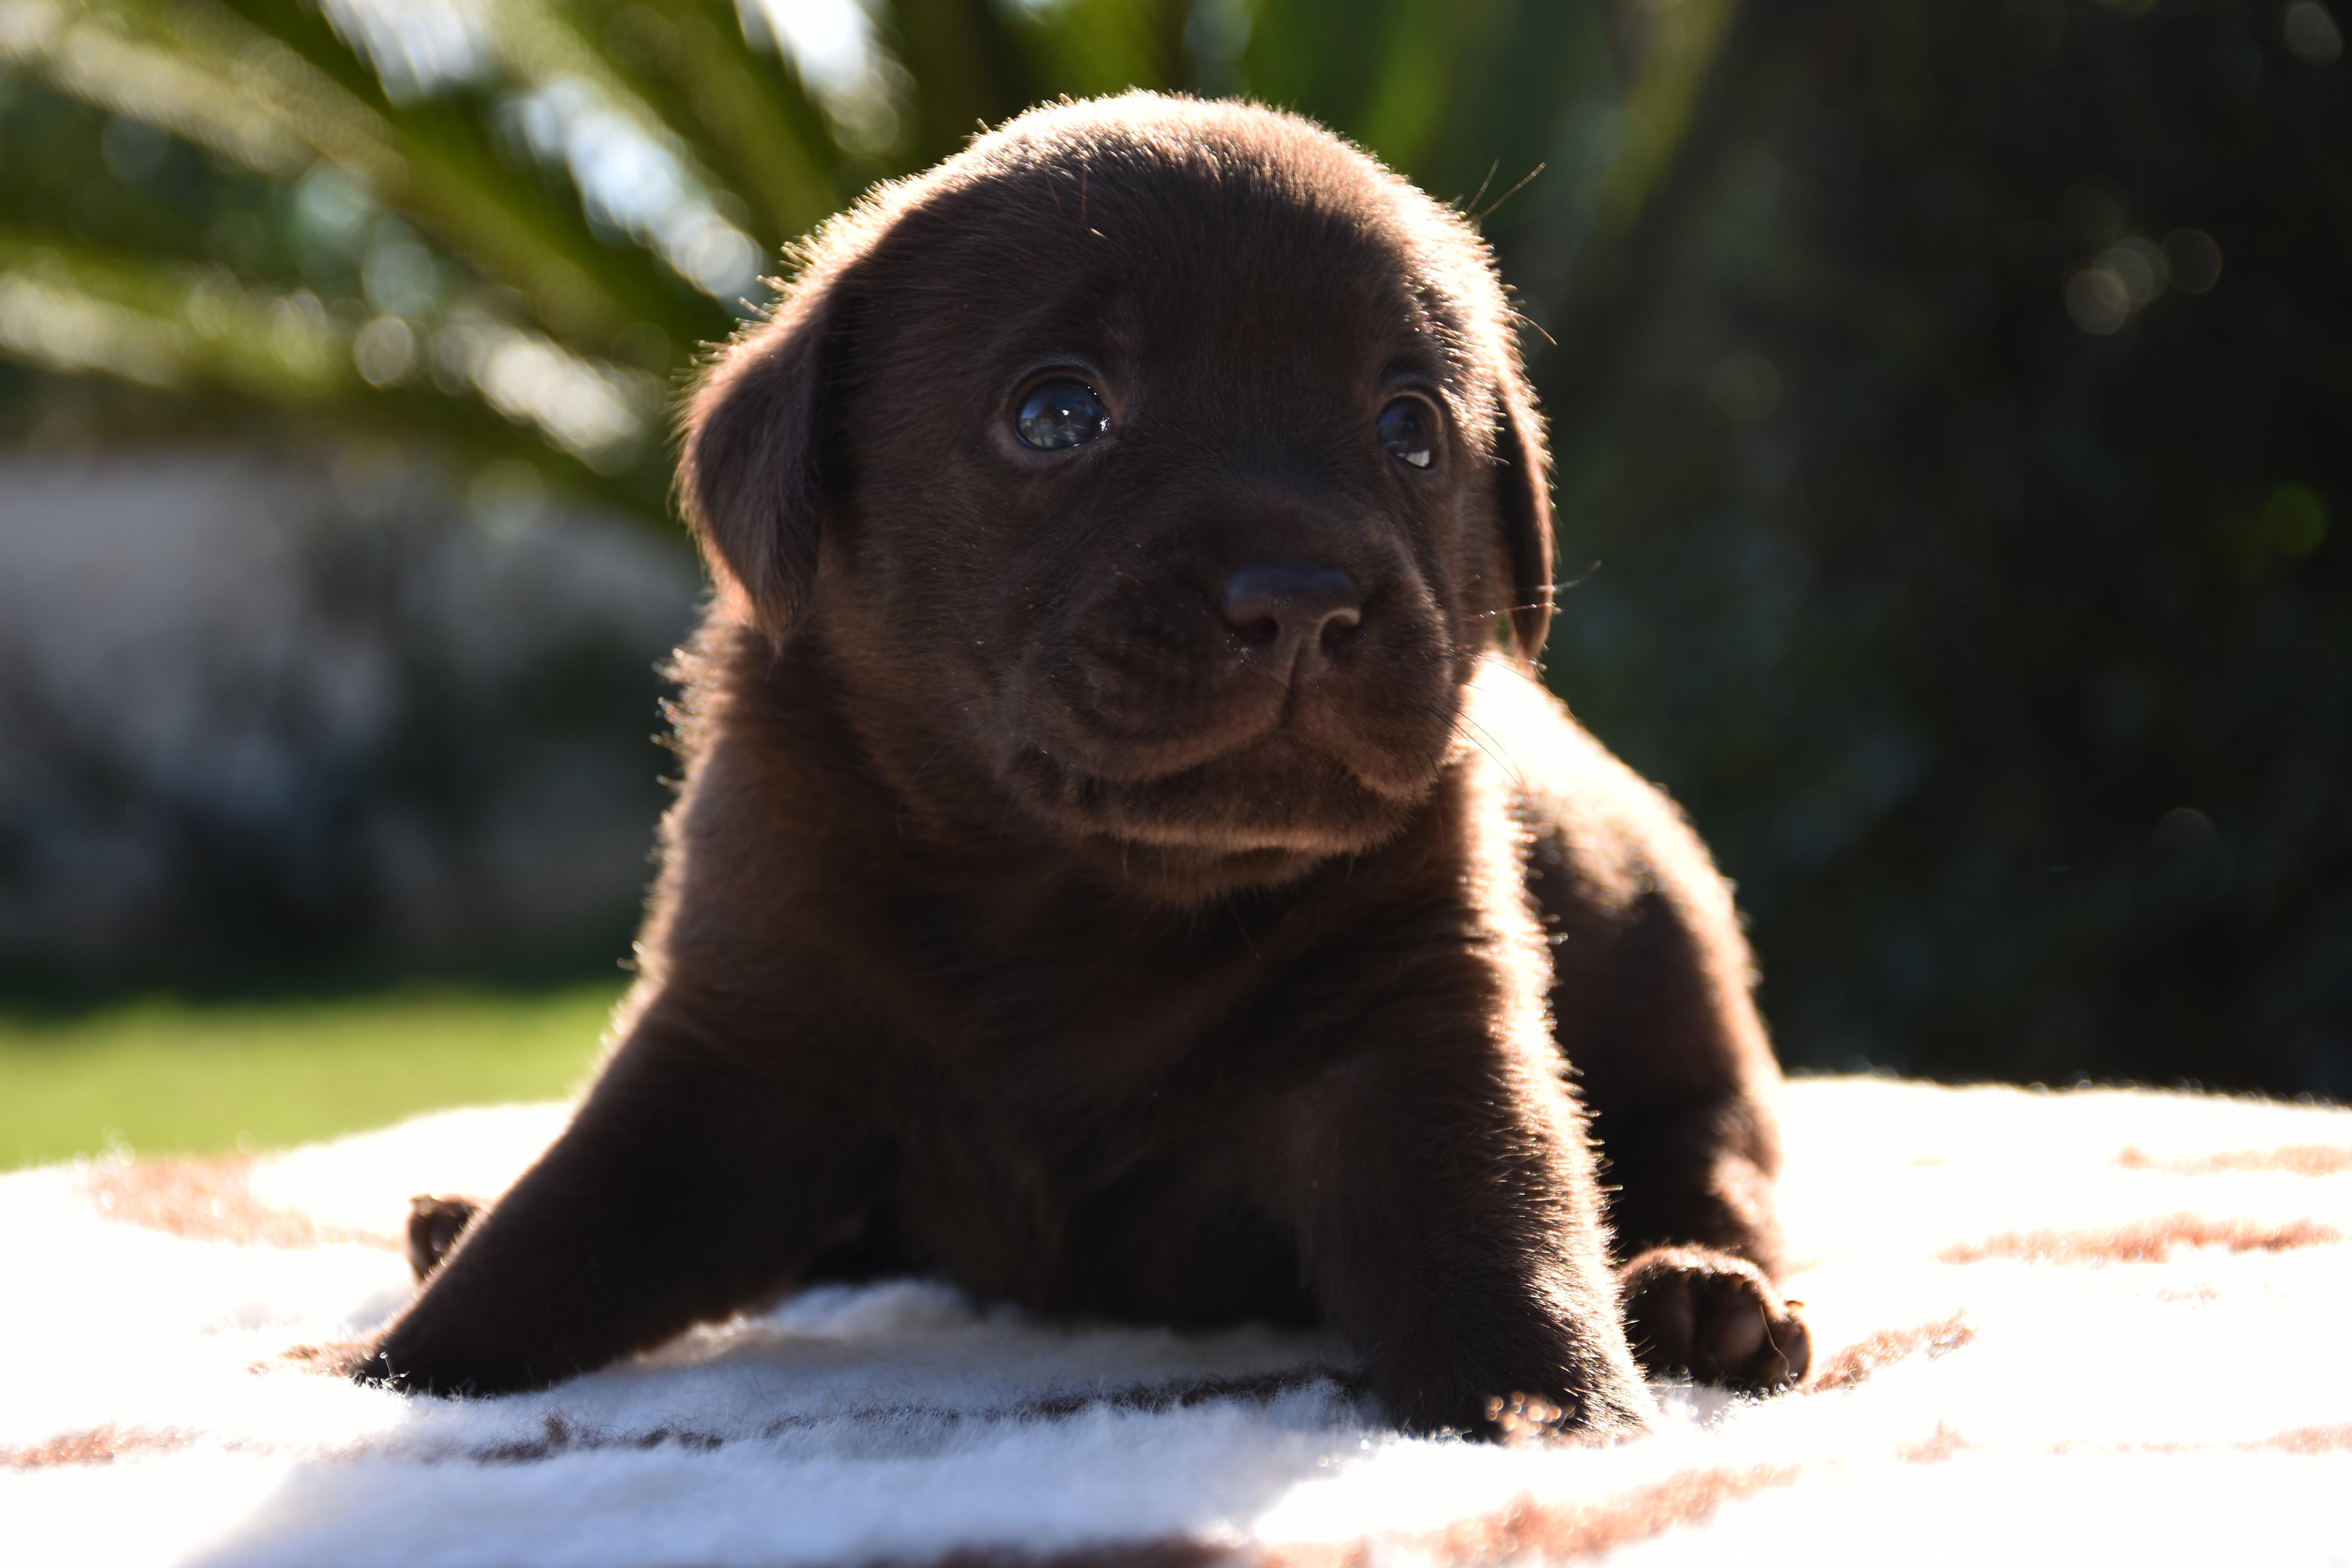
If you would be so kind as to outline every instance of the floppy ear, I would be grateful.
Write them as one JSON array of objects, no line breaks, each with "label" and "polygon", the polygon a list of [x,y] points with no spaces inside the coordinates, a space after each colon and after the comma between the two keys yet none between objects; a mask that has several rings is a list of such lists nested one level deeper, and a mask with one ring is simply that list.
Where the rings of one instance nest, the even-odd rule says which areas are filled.
[{"label": "floppy ear", "polygon": [[719,587],[772,641],[779,641],[812,590],[817,571],[824,488],[822,456],[829,363],[838,357],[830,340],[836,313],[831,279],[809,281],[788,295],[767,321],[732,343],[704,377],[688,402],[678,479],[679,500]]},{"label": "floppy ear", "polygon": [[1508,608],[1516,650],[1520,659],[1532,669],[1545,643],[1553,610],[1553,554],[1549,460],[1541,416],[1536,412],[1530,389],[1516,368],[1503,382],[1498,401],[1498,426],[1493,459],[1497,511],[1513,579]]}]

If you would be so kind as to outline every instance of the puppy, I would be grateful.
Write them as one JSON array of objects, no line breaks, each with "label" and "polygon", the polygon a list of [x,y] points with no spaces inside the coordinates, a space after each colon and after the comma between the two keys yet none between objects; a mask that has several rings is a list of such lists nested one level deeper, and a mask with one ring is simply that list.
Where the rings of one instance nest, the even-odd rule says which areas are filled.
[{"label": "puppy", "polygon": [[1749,998],[1749,960],[1726,887],[1671,804],[1606,753],[1528,676],[1549,621],[1551,545],[1543,437],[1486,247],[1462,219],[1310,122],[1254,107],[1134,95],[1033,111],[924,175],[872,195],[811,241],[783,300],[716,359],[687,411],[680,490],[719,591],[681,664],[684,777],[616,1045],[564,1136],[449,1247],[450,1214],[420,1209],[419,1268],[448,1254],[359,1372],[416,1391],[492,1393],[546,1385],[843,1268],[923,1269],[1043,1311],[1202,1326],[1251,1320],[1338,1325],[1388,1417],[1409,1430],[1636,1429],[1653,1410],[1639,1367],[1763,1389],[1802,1375],[1806,1331],[1776,1291],[1774,1061]]}]

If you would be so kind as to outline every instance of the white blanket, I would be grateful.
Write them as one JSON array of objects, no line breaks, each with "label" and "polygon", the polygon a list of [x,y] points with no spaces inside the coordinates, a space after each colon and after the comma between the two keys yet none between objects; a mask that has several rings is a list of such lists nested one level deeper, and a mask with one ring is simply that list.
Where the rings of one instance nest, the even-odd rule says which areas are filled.
[{"label": "white blanket", "polygon": [[461,1110],[259,1161],[82,1163],[0,1177],[0,1560],[13,1565],[649,1565],[1239,1563],[1318,1565],[1566,1560],[1693,1562],[1761,1550],[1760,1561],[2352,1563],[2352,1110],[2150,1092],[2032,1092],[1845,1079],[1799,1080],[1787,1089],[1785,1211],[1816,1352],[1807,1387],[1762,1403],[1664,1386],[1660,1431],[1620,1447],[1504,1447],[1392,1436],[1327,1374],[1344,1356],[1328,1340],[1249,1329],[1202,1336],[1041,1321],[924,1282],[817,1290],[541,1394],[475,1402],[409,1399],[303,1371],[287,1348],[363,1333],[412,1290],[393,1237],[414,1192],[496,1192],[561,1125],[561,1106]]}]

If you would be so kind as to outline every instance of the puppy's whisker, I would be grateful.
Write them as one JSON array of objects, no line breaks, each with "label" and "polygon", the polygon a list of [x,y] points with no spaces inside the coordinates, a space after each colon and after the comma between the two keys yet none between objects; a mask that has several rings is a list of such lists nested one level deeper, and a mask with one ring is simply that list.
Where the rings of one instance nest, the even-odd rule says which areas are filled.
[{"label": "puppy's whisker", "polygon": [[1468,213],[1474,211],[1499,171],[1499,160],[1490,162],[1490,166],[1480,184],[1466,202],[1458,201],[1453,205],[1459,210]]},{"label": "puppy's whisker", "polygon": [[1504,205],[1544,173],[1548,165],[1539,163],[1525,176],[1507,190],[1482,213],[1473,212],[1468,220],[1474,225],[1480,225]]},{"label": "puppy's whisker", "polygon": [[1465,714],[1462,721],[1465,731],[1472,732],[1473,743],[1507,773],[1516,788],[1523,795],[1529,793],[1529,784],[1525,773],[1506,744],[1481,722]]}]

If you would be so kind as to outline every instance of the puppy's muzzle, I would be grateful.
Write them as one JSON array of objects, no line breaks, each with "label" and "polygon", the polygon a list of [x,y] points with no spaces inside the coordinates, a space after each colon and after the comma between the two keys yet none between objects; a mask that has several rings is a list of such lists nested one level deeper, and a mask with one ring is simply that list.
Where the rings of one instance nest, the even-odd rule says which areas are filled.
[{"label": "puppy's muzzle", "polygon": [[1344,658],[1364,616],[1363,595],[1354,576],[1339,568],[1322,564],[1260,563],[1242,566],[1227,576],[1217,600],[1219,611],[1244,653],[1283,679],[1328,667]]}]

